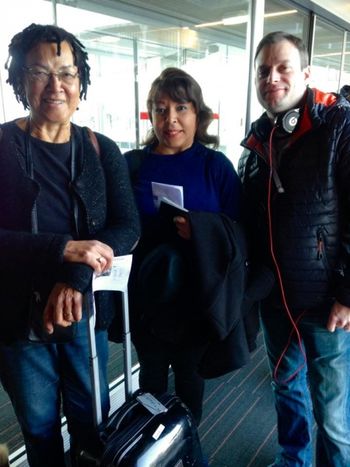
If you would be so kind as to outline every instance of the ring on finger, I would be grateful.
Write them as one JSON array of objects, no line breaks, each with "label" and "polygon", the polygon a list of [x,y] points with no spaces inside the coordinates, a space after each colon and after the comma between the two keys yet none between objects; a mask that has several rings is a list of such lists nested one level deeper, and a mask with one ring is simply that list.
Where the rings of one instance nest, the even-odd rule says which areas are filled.
[{"label": "ring on finger", "polygon": [[102,256],[98,258],[97,257],[97,262],[101,264],[102,262],[103,257]]}]

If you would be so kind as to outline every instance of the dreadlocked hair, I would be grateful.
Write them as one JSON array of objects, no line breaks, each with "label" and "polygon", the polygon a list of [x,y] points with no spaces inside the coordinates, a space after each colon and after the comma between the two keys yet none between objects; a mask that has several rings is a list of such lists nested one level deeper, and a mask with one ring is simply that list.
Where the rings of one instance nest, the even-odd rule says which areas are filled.
[{"label": "dreadlocked hair", "polygon": [[47,42],[57,44],[57,55],[61,55],[61,43],[64,41],[68,42],[71,46],[74,59],[74,65],[77,66],[80,80],[80,99],[86,99],[87,89],[88,85],[91,84],[90,77],[90,67],[87,62],[88,60],[88,55],[83,44],[72,34],[63,29],[53,25],[41,25],[33,23],[22,31],[13,36],[8,48],[9,54],[5,66],[8,71],[8,78],[6,82],[10,84],[13,88],[17,101],[22,103],[25,109],[29,109],[29,104],[26,97],[24,87],[24,71],[26,56],[29,51],[38,44]]}]

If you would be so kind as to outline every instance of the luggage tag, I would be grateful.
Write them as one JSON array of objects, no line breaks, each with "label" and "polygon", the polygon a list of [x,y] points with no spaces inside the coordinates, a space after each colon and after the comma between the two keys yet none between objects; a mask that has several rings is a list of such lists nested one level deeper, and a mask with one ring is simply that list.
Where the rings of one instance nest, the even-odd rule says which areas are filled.
[{"label": "luggage tag", "polygon": [[156,415],[167,412],[168,410],[158,399],[151,394],[149,393],[145,393],[138,395],[136,398],[148,411],[154,415]]}]

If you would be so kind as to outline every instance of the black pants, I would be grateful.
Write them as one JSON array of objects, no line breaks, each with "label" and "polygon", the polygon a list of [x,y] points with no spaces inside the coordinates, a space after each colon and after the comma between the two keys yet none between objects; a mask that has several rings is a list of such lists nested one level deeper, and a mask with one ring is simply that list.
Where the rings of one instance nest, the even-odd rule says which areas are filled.
[{"label": "black pants", "polygon": [[140,366],[139,383],[140,389],[146,392],[160,393],[168,391],[168,377],[169,365],[172,368],[175,379],[175,392],[187,406],[191,411],[198,426],[202,415],[202,408],[204,389],[204,380],[198,373],[198,366],[204,353],[206,346],[199,344],[173,344],[162,341],[151,335],[146,340],[144,335],[141,341],[134,342],[138,355]]}]

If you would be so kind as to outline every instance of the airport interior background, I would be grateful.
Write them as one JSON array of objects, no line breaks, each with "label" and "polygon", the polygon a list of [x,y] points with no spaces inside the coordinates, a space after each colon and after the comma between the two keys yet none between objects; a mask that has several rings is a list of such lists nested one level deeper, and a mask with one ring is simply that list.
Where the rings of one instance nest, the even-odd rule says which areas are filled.
[{"label": "airport interior background", "polygon": [[[250,124],[262,111],[255,97],[252,57],[256,46],[263,34],[276,30],[283,30],[301,37],[308,45],[311,59],[312,73],[310,85],[326,91],[338,92],[344,84],[350,84],[350,0],[289,1],[279,0],[99,0],[2,0],[0,7],[0,123],[26,115],[23,107],[16,101],[11,87],[6,83],[7,73],[4,67],[7,57],[7,48],[12,36],[31,23],[56,24],[75,34],[87,48],[92,77],[86,100],[82,102],[74,116],[74,122],[103,133],[116,141],[122,152],[140,146],[150,126],[146,106],[146,97],[151,83],[166,66],[180,67],[194,76],[202,87],[206,103],[212,108],[215,117],[209,130],[220,137],[220,149],[237,165],[241,150],[240,144]],[[0,442],[8,441],[16,422],[6,395],[0,387]],[[261,379],[267,387],[269,378],[266,364]],[[208,439],[212,437],[219,426],[208,427]],[[268,419],[270,412],[262,405],[262,419]],[[261,353],[256,353],[257,365],[265,364]],[[237,389],[243,384],[242,374],[231,376],[238,379]],[[211,387],[214,395],[221,383],[213,381]],[[227,464],[217,463],[212,465],[234,465],[240,467],[249,463]],[[246,400],[248,413],[255,403]],[[257,437],[263,429],[260,424],[255,433]],[[253,386],[253,392],[259,388],[260,382]],[[261,445],[266,450],[267,443],[261,440]],[[240,456],[245,456],[243,443]],[[256,457],[263,453],[258,447]],[[251,375],[249,367],[244,375]],[[251,466],[261,465],[250,461]],[[15,442],[9,446],[18,448]]]},{"label": "airport interior background", "polygon": [[315,4],[307,1],[255,0],[131,0],[127,1],[105,0],[94,1],[82,0],[12,0],[1,4],[0,27],[0,122],[17,118],[25,113],[22,106],[16,102],[11,87],[6,83],[7,73],[3,65],[7,58],[7,46],[12,36],[32,22],[57,24],[77,35],[88,49],[93,81],[88,91],[87,100],[82,102],[74,117],[76,123],[86,125],[107,135],[117,142],[123,152],[140,145],[149,127],[146,105],[147,92],[153,79],[167,66],[175,66],[185,69],[199,81],[207,104],[214,110],[215,117],[210,130],[220,136],[220,149],[236,164],[241,152],[240,143],[251,121],[262,112],[255,98],[250,53],[263,34],[275,30],[284,30],[302,37],[309,45],[313,72],[311,84],[324,90],[337,92],[343,84],[350,83],[350,37],[346,30],[350,28],[350,3],[345,0],[321,0]]}]

